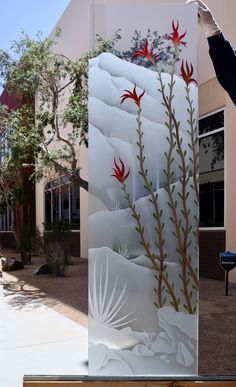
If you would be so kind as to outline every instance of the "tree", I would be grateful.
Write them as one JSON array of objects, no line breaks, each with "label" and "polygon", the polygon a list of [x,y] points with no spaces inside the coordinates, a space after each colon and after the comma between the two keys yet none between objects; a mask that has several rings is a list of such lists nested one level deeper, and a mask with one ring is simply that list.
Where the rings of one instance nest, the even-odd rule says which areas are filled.
[{"label": "tree", "polygon": [[[25,105],[18,107],[16,111],[12,111],[3,104],[0,108],[0,113],[2,130],[1,135],[2,139],[0,149],[1,154],[0,173],[0,202],[2,208],[8,207],[14,215],[13,221],[11,228],[17,244],[20,250],[22,260],[26,261],[31,256],[27,256],[25,247],[23,241],[23,206],[27,199],[24,194],[25,180],[28,180],[34,170],[34,161],[37,155],[37,149],[35,145],[37,142],[37,133],[30,130],[34,124],[35,114],[33,106]],[[26,225],[31,228],[30,223]],[[29,212],[30,210],[28,205]]]},{"label": "tree", "polygon": [[[59,53],[55,53],[56,45],[54,39],[44,38],[39,32],[35,39],[31,39],[23,32],[21,38],[13,44],[10,54],[0,49],[0,75],[3,81],[3,87],[11,93],[19,97],[21,101],[21,106],[13,111],[1,105],[0,114],[1,127],[7,142],[2,146],[0,172],[0,198],[10,209],[12,205],[10,198],[14,198],[16,209],[22,204],[24,196],[23,187],[23,181],[26,170],[28,178],[37,182],[47,174],[65,175],[69,178],[70,182],[88,190],[88,182],[80,177],[80,167],[78,163],[78,147],[82,144],[88,147],[88,59],[108,50],[109,44],[98,37],[98,48],[86,53],[74,61]],[[22,247],[19,226],[21,220],[16,218],[12,230],[18,245]],[[56,149],[51,147],[51,143],[57,143]],[[56,37],[61,33],[57,30]]]}]

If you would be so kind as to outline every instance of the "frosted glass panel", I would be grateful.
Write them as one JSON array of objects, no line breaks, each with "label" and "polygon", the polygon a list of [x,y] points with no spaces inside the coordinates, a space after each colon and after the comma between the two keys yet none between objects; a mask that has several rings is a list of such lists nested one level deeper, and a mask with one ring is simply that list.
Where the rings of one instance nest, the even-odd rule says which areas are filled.
[{"label": "frosted glass panel", "polygon": [[89,374],[103,376],[146,376],[197,375],[198,317],[198,178],[197,102],[198,98],[197,77],[197,11],[195,7],[183,5],[164,5],[148,6],[146,1],[141,5],[120,5],[94,5],[93,41],[96,46],[96,33],[100,33],[103,38],[110,41],[106,52],[90,60],[89,75],[89,159],[90,165],[89,244]]}]

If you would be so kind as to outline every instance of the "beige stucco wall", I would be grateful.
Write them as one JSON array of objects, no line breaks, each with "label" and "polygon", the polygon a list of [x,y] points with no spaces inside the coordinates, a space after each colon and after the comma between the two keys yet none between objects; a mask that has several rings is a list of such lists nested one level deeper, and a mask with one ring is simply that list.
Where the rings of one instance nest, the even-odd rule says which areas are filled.
[{"label": "beige stucco wall", "polygon": [[200,117],[207,114],[219,109],[225,106],[226,104],[226,94],[224,90],[220,85],[215,77],[211,79],[204,83],[199,86],[199,115]]},{"label": "beige stucco wall", "polygon": [[[61,28],[61,33],[60,37],[56,39],[57,44],[56,45],[54,51],[65,55],[71,59],[79,58],[82,53],[87,51],[89,47],[89,25],[88,21],[89,13],[89,6],[90,0],[83,1],[77,0],[72,0],[66,9],[55,27],[57,26]],[[87,218],[88,194],[81,188],[81,222],[82,220],[81,229],[81,256],[87,257]],[[44,215],[44,182],[36,184],[36,222],[39,229],[43,231]],[[78,148],[78,155],[79,165],[81,168],[81,177],[88,180],[88,171],[87,152],[84,147]],[[63,129],[63,134],[70,132],[70,127]],[[58,147],[58,143],[54,142],[50,145],[51,148]],[[68,90],[63,97],[66,100],[69,94]],[[55,30],[53,30],[50,36],[54,37]]]},{"label": "beige stucco wall", "polygon": [[[226,172],[225,176],[226,182],[225,186],[226,188],[226,192],[225,196],[226,202],[226,217],[225,221],[226,231],[226,249],[232,251],[236,252],[236,167],[235,169],[236,163],[236,107],[231,101],[229,97],[227,97],[226,110],[226,151],[225,166],[226,164]],[[236,269],[230,272],[230,281],[236,283]]]},{"label": "beige stucco wall", "polygon": [[[225,224],[227,231],[227,248],[236,251],[236,239],[233,232],[236,228],[236,207],[234,204],[236,196],[236,182],[234,178],[234,165],[236,165],[236,154],[235,150],[236,140],[236,110],[224,91],[219,85],[215,77],[214,69],[208,54],[208,46],[206,38],[200,30],[199,32],[199,54],[198,58],[199,64],[199,93],[200,97],[199,106],[200,115],[206,114],[219,108],[226,106],[226,159],[225,163],[226,185],[226,219]],[[127,4],[127,2],[132,4],[143,4],[143,0],[100,0],[71,0],[67,8],[60,19],[57,24],[62,30],[62,34],[57,43],[56,51],[63,53],[71,58],[75,58],[92,46],[92,35],[93,21],[91,16],[93,4]],[[236,0],[205,0],[214,14],[216,19],[226,35],[236,48],[235,18],[236,10]],[[87,234],[88,194],[83,190],[81,190],[81,252],[82,256],[87,256],[87,245],[88,247]],[[37,185],[36,193],[37,215],[37,222],[39,226],[43,221],[43,189],[42,185]],[[80,165],[82,168],[82,177],[87,178],[88,170],[87,149],[81,149],[79,155]],[[185,0],[146,0],[145,4],[172,3],[185,3]],[[230,278],[236,280],[236,271]]]}]

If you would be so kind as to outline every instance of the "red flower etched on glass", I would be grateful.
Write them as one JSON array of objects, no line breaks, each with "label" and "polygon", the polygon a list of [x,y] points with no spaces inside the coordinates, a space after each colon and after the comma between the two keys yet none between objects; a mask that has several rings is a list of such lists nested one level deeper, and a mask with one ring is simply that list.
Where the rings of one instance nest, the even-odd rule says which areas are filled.
[{"label": "red flower etched on glass", "polygon": [[132,92],[128,90],[124,90],[126,93],[121,96],[121,103],[122,103],[127,99],[132,99],[140,109],[140,106],[141,100],[145,92],[144,90],[138,97],[136,90],[136,83],[135,85]]},{"label": "red flower etched on glass", "polygon": [[150,50],[148,47],[148,40],[146,40],[146,42],[145,47],[138,50],[133,53],[132,58],[143,57],[144,57],[150,61],[151,61],[154,66],[155,64],[155,63],[160,54],[161,53],[155,54],[153,52],[153,45],[152,43]]},{"label": "red flower etched on glass", "polygon": [[193,78],[192,79],[193,71],[193,67],[191,63],[189,67],[187,60],[184,68],[184,62],[182,59],[181,71],[180,75],[181,75],[187,85],[188,85],[192,82],[196,83],[197,85],[197,81]]},{"label": "red flower etched on glass", "polygon": [[185,46],[186,46],[186,42],[182,41],[182,40],[186,35],[186,31],[181,35],[180,36],[178,31],[179,27],[179,22],[177,19],[177,24],[175,27],[174,20],[172,20],[172,30],[173,28],[172,36],[165,36],[166,39],[171,40],[176,48],[180,46],[181,44]]},{"label": "red flower etched on glass", "polygon": [[122,160],[119,157],[120,163],[120,167],[117,163],[115,158],[114,157],[114,162],[115,168],[112,168],[114,172],[115,173],[110,176],[114,176],[119,182],[123,184],[128,177],[130,173],[130,168],[129,170],[126,174],[125,171],[125,166]]}]

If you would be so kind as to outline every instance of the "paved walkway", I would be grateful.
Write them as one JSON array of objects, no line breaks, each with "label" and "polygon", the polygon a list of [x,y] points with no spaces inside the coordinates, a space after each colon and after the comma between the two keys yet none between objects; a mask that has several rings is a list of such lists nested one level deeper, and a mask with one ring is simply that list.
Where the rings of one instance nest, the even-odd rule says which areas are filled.
[{"label": "paved walkway", "polygon": [[3,290],[2,281],[0,277],[0,387],[22,387],[23,375],[87,375],[87,329],[58,313],[47,306],[39,303],[29,304],[22,294],[19,300],[19,295]]}]

